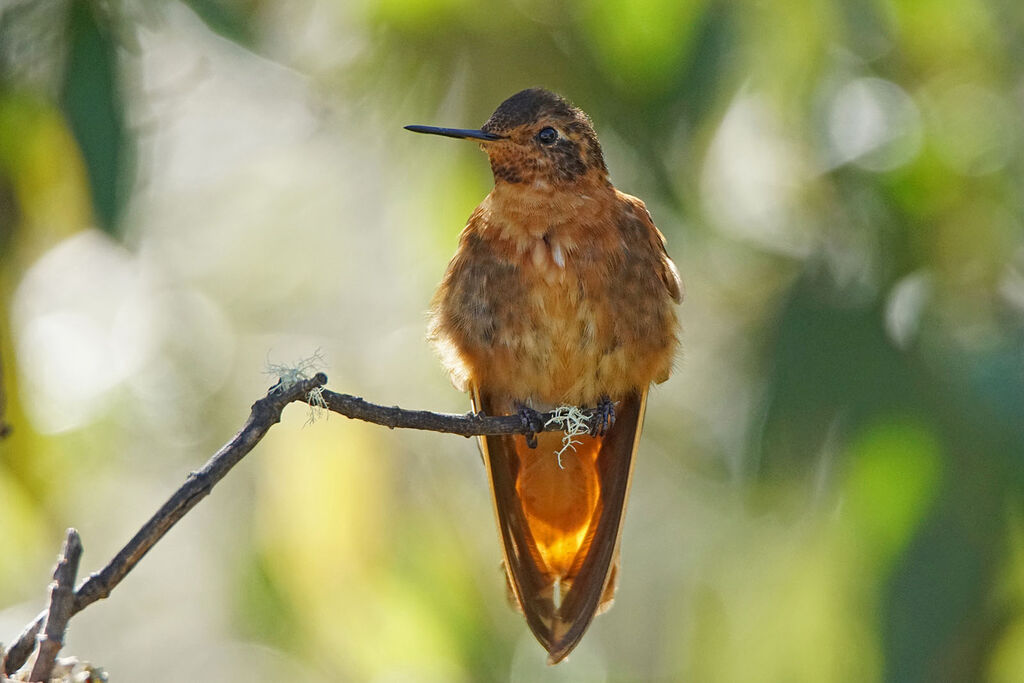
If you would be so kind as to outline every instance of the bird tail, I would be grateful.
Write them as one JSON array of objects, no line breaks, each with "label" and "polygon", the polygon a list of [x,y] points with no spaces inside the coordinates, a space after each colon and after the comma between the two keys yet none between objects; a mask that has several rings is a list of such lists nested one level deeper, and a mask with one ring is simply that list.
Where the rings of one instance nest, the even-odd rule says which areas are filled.
[{"label": "bird tail", "polygon": [[[558,456],[563,435],[560,431],[537,434],[538,446],[531,450],[522,435],[481,437],[480,441],[491,484],[495,513],[500,533],[509,588],[534,635],[549,652],[549,664],[560,662],[577,645],[595,615],[609,608],[615,591],[621,530],[632,474],[632,466],[642,425],[647,391],[630,393],[615,405],[616,420],[603,436],[577,436],[577,445]],[[514,412],[514,406],[500,405],[485,394],[473,392],[474,407],[490,415]]]}]

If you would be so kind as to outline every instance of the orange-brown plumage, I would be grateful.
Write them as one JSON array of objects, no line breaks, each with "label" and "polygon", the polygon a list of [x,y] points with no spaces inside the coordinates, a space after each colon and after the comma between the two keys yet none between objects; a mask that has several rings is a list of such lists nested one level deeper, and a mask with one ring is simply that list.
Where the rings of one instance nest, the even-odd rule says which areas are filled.
[{"label": "orange-brown plumage", "polygon": [[579,641],[594,615],[609,604],[614,591],[621,523],[649,384],[668,378],[678,343],[674,305],[682,299],[681,283],[643,201],[615,190],[608,177],[598,141],[586,115],[552,92],[532,88],[507,99],[479,131],[410,127],[416,131],[477,139],[488,154],[496,186],[472,214],[433,301],[430,334],[457,388],[470,392],[476,409],[492,414],[513,413],[523,407],[544,410],[563,405],[592,406],[611,400],[617,419],[604,435],[584,436],[574,450],[556,458],[563,436],[557,432],[538,435],[537,448],[529,448],[525,437],[485,437],[480,440],[490,478],[511,592],[553,663],[563,659]]}]

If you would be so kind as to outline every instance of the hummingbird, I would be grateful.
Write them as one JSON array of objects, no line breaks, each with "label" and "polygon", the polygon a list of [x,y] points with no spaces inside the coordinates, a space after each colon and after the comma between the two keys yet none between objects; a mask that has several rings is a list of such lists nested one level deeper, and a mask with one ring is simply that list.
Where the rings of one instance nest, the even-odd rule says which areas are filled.
[{"label": "hummingbird", "polygon": [[[580,641],[595,615],[610,607],[616,590],[622,525],[649,387],[668,379],[679,342],[675,305],[682,301],[684,285],[644,202],[617,190],[611,182],[591,118],[562,97],[545,89],[531,88],[508,97],[479,130],[406,125],[407,130],[477,142],[489,158],[495,186],[471,214],[431,305],[428,335],[457,389],[469,392],[474,410],[490,415],[519,414],[530,434],[480,437],[479,441],[490,484],[510,596],[554,665],[564,659]],[[563,405],[598,409],[594,426],[564,449],[565,432],[541,432],[540,413]]]}]

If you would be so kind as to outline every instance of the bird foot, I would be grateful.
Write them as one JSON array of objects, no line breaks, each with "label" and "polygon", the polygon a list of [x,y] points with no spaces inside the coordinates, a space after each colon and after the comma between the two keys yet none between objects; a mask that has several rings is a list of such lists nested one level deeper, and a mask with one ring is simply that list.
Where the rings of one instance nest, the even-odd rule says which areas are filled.
[{"label": "bird foot", "polygon": [[538,444],[536,434],[544,430],[544,424],[541,413],[525,405],[521,405],[518,410],[518,414],[523,425],[528,431],[524,434],[527,446],[531,449],[535,449]]},{"label": "bird foot", "polygon": [[591,436],[603,436],[614,425],[615,419],[615,413],[614,404],[608,396],[602,396],[597,403],[596,411],[593,417],[590,432]]}]

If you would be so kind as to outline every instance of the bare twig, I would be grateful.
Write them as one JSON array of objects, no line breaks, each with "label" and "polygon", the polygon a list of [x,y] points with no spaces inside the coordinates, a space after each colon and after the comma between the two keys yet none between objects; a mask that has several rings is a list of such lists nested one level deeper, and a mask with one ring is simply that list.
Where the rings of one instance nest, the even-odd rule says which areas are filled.
[{"label": "bare twig", "polygon": [[[286,387],[278,385],[253,405],[248,419],[242,429],[199,470],[191,473],[185,482],[143,526],[112,560],[100,571],[92,574],[76,591],[71,612],[72,616],[94,602],[107,596],[171,527],[199,502],[263,437],[270,428],[279,421],[284,407],[290,402],[303,399],[313,389],[327,382],[326,374],[318,373],[314,378],[293,383]],[[3,671],[9,675],[19,669],[25,662],[32,648],[32,644],[45,618],[45,612],[26,627],[4,656]]]},{"label": "bare twig", "polygon": [[[518,415],[490,416],[474,413],[459,415],[402,409],[396,406],[390,407],[370,403],[359,397],[323,390],[322,395],[327,407],[332,411],[347,417],[391,428],[406,428],[467,436],[523,434],[529,432]],[[554,413],[540,415],[546,426],[542,431],[560,431],[557,424],[547,425],[548,420],[554,417]],[[580,411],[591,419],[596,411],[591,409]]]},{"label": "bare twig", "polygon": [[[265,435],[270,428],[279,421],[284,407],[294,401],[308,401],[310,393],[321,388],[328,381],[325,373],[317,373],[314,377],[274,386],[263,399],[254,402],[248,419],[240,431],[199,470],[191,473],[185,482],[102,570],[94,573],[76,590],[69,617],[96,601],[107,597],[111,592],[153,546],[225,476]],[[347,417],[388,427],[418,429],[466,436],[524,434],[531,430],[518,416],[487,416],[472,413],[457,415],[410,410],[373,404],[354,396],[323,390],[318,392],[329,410]],[[26,627],[4,655],[0,670],[9,675],[24,665],[47,615],[45,611]],[[558,424],[550,421],[554,414],[541,414],[545,431],[559,431]],[[585,415],[592,417],[595,411],[586,409]]]},{"label": "bare twig", "polygon": [[50,591],[50,602],[44,625],[40,636],[36,658],[28,681],[49,681],[55,662],[56,657],[63,645],[64,634],[71,615],[75,596],[74,585],[83,548],[77,531],[72,528],[67,530],[67,535],[54,573]]}]

